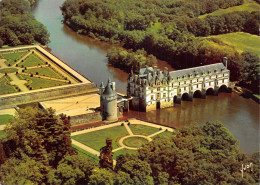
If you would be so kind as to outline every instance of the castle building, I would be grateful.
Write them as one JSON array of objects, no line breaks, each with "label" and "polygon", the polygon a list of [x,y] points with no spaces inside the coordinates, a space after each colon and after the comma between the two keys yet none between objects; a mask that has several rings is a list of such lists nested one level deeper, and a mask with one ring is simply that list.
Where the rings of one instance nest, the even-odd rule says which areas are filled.
[{"label": "castle building", "polygon": [[174,103],[181,103],[181,100],[185,100],[192,101],[193,97],[205,98],[207,94],[218,95],[218,91],[227,91],[231,92],[230,84],[229,80],[230,72],[227,68],[227,59],[225,56],[222,63],[218,63],[209,65],[168,72],[168,68],[164,68],[164,71],[160,71],[156,66],[152,67],[148,67],[140,69],[139,74],[133,74],[133,71],[129,76],[128,80],[127,93],[128,97],[132,97],[133,98],[130,103],[130,108],[134,110],[147,111],[155,110],[161,108],[171,107],[174,106]]},{"label": "castle building", "polygon": [[99,89],[100,91],[100,99],[101,111],[103,119],[103,120],[110,121],[114,121],[118,120],[117,113],[117,94],[115,91],[115,86],[109,79],[107,84],[105,88],[102,82]]}]

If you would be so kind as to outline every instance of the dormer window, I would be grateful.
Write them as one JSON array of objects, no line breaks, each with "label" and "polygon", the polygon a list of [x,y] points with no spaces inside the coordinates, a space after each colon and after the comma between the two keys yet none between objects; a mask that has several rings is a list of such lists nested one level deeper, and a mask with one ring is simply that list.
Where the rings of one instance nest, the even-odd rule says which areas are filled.
[{"label": "dormer window", "polygon": [[218,70],[214,70],[214,73],[218,72],[216,71]]},{"label": "dormer window", "polygon": [[208,71],[208,74],[211,74],[211,71]]}]

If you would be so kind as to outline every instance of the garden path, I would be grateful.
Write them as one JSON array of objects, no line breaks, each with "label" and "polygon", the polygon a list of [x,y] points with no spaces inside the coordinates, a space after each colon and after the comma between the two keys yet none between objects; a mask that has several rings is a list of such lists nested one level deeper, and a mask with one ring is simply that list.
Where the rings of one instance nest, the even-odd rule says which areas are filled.
[{"label": "garden path", "polygon": [[28,81],[24,80],[21,80],[17,77],[15,73],[11,73],[7,75],[11,78],[12,81],[10,83],[11,85],[15,85],[18,86],[19,89],[23,92],[29,91],[29,90],[24,84]]},{"label": "garden path", "polygon": [[32,54],[32,51],[31,51],[27,53],[15,63],[11,66],[13,67],[17,66],[15,65],[18,64],[27,57]]}]

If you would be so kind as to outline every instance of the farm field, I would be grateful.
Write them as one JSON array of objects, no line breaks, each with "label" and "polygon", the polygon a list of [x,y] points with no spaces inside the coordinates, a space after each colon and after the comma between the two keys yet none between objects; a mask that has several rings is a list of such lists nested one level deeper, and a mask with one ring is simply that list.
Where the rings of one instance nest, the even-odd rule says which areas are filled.
[{"label": "farm field", "polygon": [[247,0],[243,5],[231,7],[226,9],[220,9],[209,14],[205,14],[198,17],[200,18],[204,18],[209,15],[216,16],[229,13],[237,11],[248,11],[250,12],[255,11],[259,11],[260,7],[260,5],[255,2],[252,0]]},{"label": "farm field", "polygon": [[217,38],[229,45],[234,47],[239,53],[241,53],[245,51],[252,52],[256,54],[260,57],[260,37],[258,36],[247,33],[241,32],[237,32],[235,33],[231,33],[223,34],[215,36],[210,36],[207,38]]}]

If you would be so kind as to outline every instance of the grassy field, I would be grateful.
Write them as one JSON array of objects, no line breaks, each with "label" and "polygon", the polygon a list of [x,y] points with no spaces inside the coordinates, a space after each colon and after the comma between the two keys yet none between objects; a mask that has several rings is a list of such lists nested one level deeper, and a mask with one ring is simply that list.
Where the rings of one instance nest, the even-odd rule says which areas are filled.
[{"label": "grassy field", "polygon": [[6,83],[10,81],[6,78],[8,77],[5,77],[5,76],[1,78],[0,81],[0,95],[12,93],[18,92],[17,91],[14,86],[10,85],[9,85]]},{"label": "grassy field", "polygon": [[67,83],[55,81],[54,80],[42,79],[41,78],[26,76],[28,75],[19,74],[18,77],[23,80],[29,80],[28,85],[30,85],[34,91],[34,89],[37,89],[52,87],[62,85],[66,85]]},{"label": "grassy field", "polygon": [[101,148],[106,145],[106,139],[108,138],[112,139],[112,148],[115,149],[119,147],[116,144],[116,140],[121,137],[124,136],[128,135],[128,133],[124,126],[116,126],[114,127],[105,129],[87,133],[74,136],[72,136],[72,139],[74,139],[79,142],[92,148],[98,151],[100,151]]},{"label": "grassy field", "polygon": [[19,70],[15,68],[3,68],[5,69],[0,69],[0,73],[13,73]]},{"label": "grassy field", "polygon": [[231,33],[223,34],[215,36],[210,36],[207,38],[217,38],[221,40],[227,44],[235,47],[236,50],[241,53],[244,51],[247,51],[255,53],[260,57],[260,37],[258,36],[247,33],[241,32],[237,32],[235,33]]},{"label": "grassy field", "polygon": [[200,18],[204,18],[209,15],[217,16],[220,15],[229,13],[237,11],[248,11],[250,12],[255,11],[259,11],[260,7],[260,5],[255,2],[252,0],[247,0],[243,5],[231,7],[226,9],[220,9],[209,14],[205,14],[198,17]]},{"label": "grassy field", "polygon": [[144,135],[148,136],[154,133],[159,131],[159,129],[157,128],[152,127],[143,125],[134,124],[130,124],[129,127],[135,135]]},{"label": "grassy field", "polygon": [[2,58],[6,59],[7,61],[4,62],[7,64],[8,66],[8,64],[12,65],[14,64],[16,59],[19,59],[29,51],[24,51],[22,52],[6,53],[1,54]]},{"label": "grassy field", "polygon": [[126,154],[126,153],[130,154],[134,154],[138,151],[134,150],[123,149],[119,150],[113,153],[113,159],[115,159],[115,161],[118,156]]},{"label": "grassy field", "polygon": [[11,115],[5,114],[4,115],[0,115],[0,125],[4,125],[8,123],[10,119],[15,118]]},{"label": "grassy field", "polygon": [[168,131],[164,131],[166,132],[163,132],[159,134],[152,137],[153,138],[160,137],[161,138],[165,137],[169,137],[173,136],[173,132]]},{"label": "grassy field", "polygon": [[6,131],[0,130],[0,138],[4,137],[6,133],[4,132]]},{"label": "grassy field", "polygon": [[39,75],[44,76],[51,77],[59,79],[64,79],[64,77],[60,75],[60,74],[49,67],[45,67],[41,68],[35,68],[26,70],[25,72],[28,73],[36,74],[37,71]]},{"label": "grassy field", "polygon": [[29,57],[24,60],[24,62],[19,63],[19,67],[23,66],[26,67],[30,67],[39,65],[43,65],[44,63],[42,60],[38,58],[35,54],[31,54]]},{"label": "grassy field", "polygon": [[78,153],[78,155],[93,161],[98,163],[99,161],[99,157],[92,154],[80,148],[75,145],[72,145],[72,146]]}]

